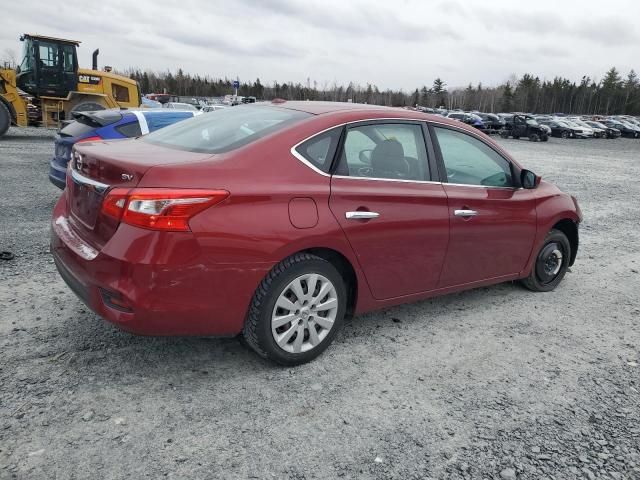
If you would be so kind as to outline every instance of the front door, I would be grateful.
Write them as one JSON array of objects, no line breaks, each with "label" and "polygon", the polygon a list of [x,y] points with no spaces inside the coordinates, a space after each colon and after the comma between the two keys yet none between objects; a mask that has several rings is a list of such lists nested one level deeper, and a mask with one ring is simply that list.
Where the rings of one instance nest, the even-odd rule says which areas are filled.
[{"label": "front door", "polygon": [[449,226],[447,198],[440,182],[431,182],[431,171],[427,157],[422,123],[391,123],[387,121],[353,125],[347,128],[339,163],[331,181],[330,208],[346,235],[358,259],[374,298],[386,299],[430,290],[436,288],[448,242]]},{"label": "front door", "polygon": [[441,165],[447,176],[444,188],[448,198],[449,214],[451,224],[449,246],[438,287],[448,287],[517,274],[523,270],[531,252],[536,231],[536,206],[535,191],[517,188],[511,163],[478,137],[453,128],[435,127],[434,132]]},{"label": "front door", "polygon": [[36,46],[36,53],[38,88],[40,95],[58,97],[66,97],[71,89],[75,89],[76,78],[74,61],[74,51],[73,46],[56,43],[52,41],[40,40],[34,43]]}]

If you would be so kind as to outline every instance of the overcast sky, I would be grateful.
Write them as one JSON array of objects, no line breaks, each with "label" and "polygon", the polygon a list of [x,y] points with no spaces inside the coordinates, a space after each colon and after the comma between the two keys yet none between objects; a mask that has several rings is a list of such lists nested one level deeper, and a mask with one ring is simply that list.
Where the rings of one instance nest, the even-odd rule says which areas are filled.
[{"label": "overcast sky", "polygon": [[613,65],[625,75],[632,68],[640,71],[640,0],[529,1],[443,0],[322,0],[235,0],[219,1],[193,0],[169,1],[147,0],[94,2],[80,1],[22,0],[3,4],[0,34],[0,59],[7,48],[20,54],[19,34],[26,32],[82,40],[79,55],[81,66],[90,67],[92,50],[100,48],[100,65],[111,65],[118,69],[135,66],[143,69],[160,70],[183,68],[186,72],[253,80],[258,76],[263,83],[290,81],[305,83],[308,77],[320,87],[325,83],[370,83],[386,88],[411,90],[425,84],[430,86],[438,75],[451,87],[464,86],[470,82],[494,85],[504,82],[513,74],[533,73],[549,79],[559,74],[578,81],[584,73],[598,79]]}]

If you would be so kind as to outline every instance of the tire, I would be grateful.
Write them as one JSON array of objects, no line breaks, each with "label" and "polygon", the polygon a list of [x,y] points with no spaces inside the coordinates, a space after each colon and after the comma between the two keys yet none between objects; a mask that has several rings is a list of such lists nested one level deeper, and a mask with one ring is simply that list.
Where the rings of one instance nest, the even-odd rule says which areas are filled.
[{"label": "tire", "polygon": [[517,135],[513,135],[513,139],[518,140],[520,137]]},{"label": "tire", "polygon": [[71,109],[71,113],[75,112],[92,111],[104,110],[105,108],[104,106],[98,103],[89,101],[87,102],[82,102],[78,104]]},{"label": "tire", "polygon": [[529,135],[529,140],[532,142],[536,142],[540,141],[540,138],[538,134],[533,133]]},{"label": "tire", "polygon": [[[260,356],[280,364],[288,366],[300,365],[316,358],[328,347],[342,326],[347,304],[347,289],[343,278],[333,265],[320,257],[304,253],[300,253],[287,258],[275,266],[263,280],[257,289],[252,299],[243,332],[247,344]],[[314,309],[317,304],[325,305],[330,304],[335,307],[319,310]],[[288,321],[279,325],[272,322],[277,318]],[[315,285],[313,292],[309,298],[309,288]],[[313,285],[315,275],[317,280]],[[315,330],[315,336],[310,333]],[[322,317],[322,324],[318,321]]]},{"label": "tire", "polygon": [[541,137],[541,141],[544,142],[548,142],[549,138],[549,136],[548,135],[544,135]]},{"label": "tire", "polygon": [[500,137],[504,139],[508,139],[509,137],[509,133],[505,131],[501,131],[503,132],[500,132]]},{"label": "tire", "polygon": [[546,292],[554,290],[564,277],[568,268],[571,255],[571,248],[570,243],[567,237],[562,231],[553,229],[547,235],[542,246],[536,255],[536,260],[528,277],[522,280],[522,284],[527,288],[533,291],[540,292]]},{"label": "tire", "polygon": [[0,100],[0,137],[2,137],[8,130],[11,124],[11,115],[9,110],[5,104]]},{"label": "tire", "polygon": [[561,138],[566,139],[569,137],[569,133],[566,131],[562,131],[561,134]]}]

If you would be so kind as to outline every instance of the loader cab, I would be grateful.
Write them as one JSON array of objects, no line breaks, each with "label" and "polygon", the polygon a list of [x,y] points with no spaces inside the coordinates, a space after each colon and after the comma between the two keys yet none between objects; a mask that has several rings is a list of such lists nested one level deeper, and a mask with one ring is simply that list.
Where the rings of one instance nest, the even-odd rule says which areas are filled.
[{"label": "loader cab", "polygon": [[17,75],[17,84],[20,89],[36,97],[59,97],[66,98],[69,92],[76,90],[78,65],[77,54],[77,47],[80,43],[76,41],[24,34],[21,38],[23,42],[23,57]]}]

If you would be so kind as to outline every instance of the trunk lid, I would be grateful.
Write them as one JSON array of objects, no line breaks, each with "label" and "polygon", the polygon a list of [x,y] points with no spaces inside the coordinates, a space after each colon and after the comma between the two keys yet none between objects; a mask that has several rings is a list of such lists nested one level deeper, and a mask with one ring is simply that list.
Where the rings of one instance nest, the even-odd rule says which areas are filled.
[{"label": "trunk lid", "polygon": [[89,142],[76,146],[71,156],[69,176],[67,183],[67,197],[71,224],[78,234],[96,249],[100,250],[116,231],[119,222],[101,213],[102,202],[109,190],[115,187],[130,188],[137,186],[144,175],[149,169],[157,165],[195,162],[211,158],[211,154],[196,153],[174,150],[146,143],[142,144],[138,139]]}]

